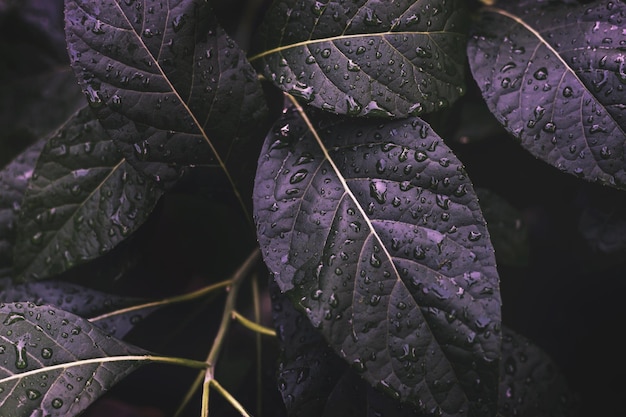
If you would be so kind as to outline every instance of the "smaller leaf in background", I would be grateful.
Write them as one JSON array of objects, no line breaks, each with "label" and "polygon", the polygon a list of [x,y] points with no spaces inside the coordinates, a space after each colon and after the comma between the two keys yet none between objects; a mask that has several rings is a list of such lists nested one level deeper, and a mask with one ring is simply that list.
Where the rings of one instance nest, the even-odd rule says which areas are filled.
[{"label": "smaller leaf in background", "polygon": [[554,361],[542,350],[526,338],[510,329],[503,327],[503,334],[500,389],[498,412],[498,416],[505,417],[574,417],[578,415],[577,410],[578,398],[570,389],[567,382]]},{"label": "smaller leaf in background", "polygon": [[125,308],[145,303],[147,300],[134,297],[127,297],[106,293],[63,281],[47,281],[16,284],[11,279],[1,279],[0,284],[0,303],[23,302],[27,300],[36,305],[51,305],[57,308],[89,320],[107,334],[119,339],[123,338],[136,324],[159,307],[155,305],[126,312]]},{"label": "smaller leaf in background", "polygon": [[75,266],[105,254],[125,239],[146,221],[162,193],[153,182],[144,178],[134,170],[119,152],[98,121],[87,108],[83,108],[49,139],[42,152],[24,197],[17,226],[17,240],[14,253],[16,270],[22,278],[28,280],[41,279],[57,275]]},{"label": "smaller leaf in background", "polygon": [[[296,310],[285,295],[281,294],[276,282],[270,280],[270,291],[273,309],[272,315],[279,339],[281,350],[278,373],[278,385],[290,417],[330,417],[363,416],[425,417],[431,415],[422,413],[396,401],[371,387],[358,375],[359,364],[350,365],[341,360],[307,320],[305,315]],[[577,398],[570,390],[566,381],[554,362],[546,353],[522,336],[504,326],[503,331],[502,360],[500,366],[500,381],[498,407],[499,417],[576,417]]]},{"label": "smaller leaf in background", "polygon": [[505,128],[515,137],[521,141],[521,145],[535,156],[563,171],[585,179],[626,190],[626,163],[625,159],[626,127],[626,88],[626,60],[623,49],[626,42],[626,35],[621,23],[626,13],[626,4],[622,1],[597,1],[587,4],[556,2],[520,1],[502,0],[480,12],[468,45],[468,54],[471,71],[491,111]]},{"label": "smaller leaf in background", "polygon": [[578,228],[590,247],[594,250],[609,254],[623,254],[626,250],[626,195],[623,191],[606,188],[595,188],[587,187],[580,190],[577,203],[581,209]]},{"label": "smaller leaf in background", "polygon": [[528,231],[522,213],[515,208],[506,200],[497,194],[487,189],[476,188],[476,191],[482,211],[487,223],[488,228],[494,248],[498,265],[515,266],[528,266],[530,246],[528,238]]},{"label": "smaller leaf in background", "polygon": [[108,336],[86,320],[51,306],[36,306],[31,303],[23,302],[0,305],[0,321],[3,325],[0,340],[0,358],[2,362],[0,369],[0,414],[15,416],[72,416],[80,414],[103,393],[147,361],[143,359],[149,352]]},{"label": "smaller leaf in background", "polygon": [[18,214],[20,210],[24,194],[35,167],[37,159],[46,142],[44,138],[34,143],[19,155],[2,170],[0,172],[0,268],[5,268],[12,271],[13,261],[13,249],[16,237],[16,225]]},{"label": "smaller leaf in background", "polygon": [[454,0],[445,2],[402,0],[391,3],[360,0],[347,5],[341,2],[308,0],[284,0],[274,2],[264,17],[251,62],[280,89],[313,106],[340,114],[383,117],[402,117],[427,113],[445,107],[460,97],[465,91],[465,52],[467,21],[464,1]]}]

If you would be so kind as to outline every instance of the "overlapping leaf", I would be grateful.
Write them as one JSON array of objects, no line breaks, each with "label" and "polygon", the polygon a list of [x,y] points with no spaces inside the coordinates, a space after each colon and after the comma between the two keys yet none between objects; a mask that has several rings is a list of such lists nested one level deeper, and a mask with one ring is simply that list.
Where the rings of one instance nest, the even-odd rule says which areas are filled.
[{"label": "overlapping leaf", "polygon": [[113,0],[66,0],[66,34],[72,65],[92,107],[103,125],[131,165],[158,181],[169,183],[176,180],[184,167],[196,164],[214,165],[227,174],[231,185],[237,182],[237,170],[241,164],[238,160],[250,145],[245,141],[257,126],[266,109],[260,85],[255,73],[242,52],[218,25],[210,6],[205,2],[185,0],[158,5],[146,0],[117,1]]},{"label": "overlapping leaf", "polygon": [[[273,317],[281,345],[280,365],[278,371],[278,384],[289,416],[296,417],[392,416],[399,417],[422,417],[430,414],[422,413],[383,395],[378,391],[366,385],[351,367],[336,355],[321,336],[315,333],[303,314],[295,310],[287,298],[279,292],[278,287],[272,282],[270,286],[272,295]],[[503,326],[502,360],[500,364],[500,375],[498,407],[498,416],[539,417],[573,417],[577,415],[576,410],[578,399],[569,387],[554,361],[543,351],[521,335]]]},{"label": "overlapping leaf", "polygon": [[121,339],[139,322],[146,316],[158,308],[158,306],[152,306],[132,311],[125,308],[147,302],[147,300],[104,293],[93,289],[61,281],[30,282],[16,285],[11,279],[2,279],[0,283],[0,303],[24,302],[26,300],[39,305],[50,305],[56,308],[89,320],[107,334]]},{"label": "overlapping leaf", "polygon": [[626,36],[621,23],[626,17],[626,4],[622,1],[599,1],[583,5],[568,5],[552,2],[522,1],[498,1],[499,8],[485,8],[475,26],[473,38],[469,41],[468,52],[471,69],[489,107],[503,125],[534,155],[564,171],[586,179],[626,189],[625,152],[626,132],[626,60],[624,52]]},{"label": "overlapping leaf", "polygon": [[464,72],[466,33],[465,2],[456,0],[422,1],[405,0],[394,2],[359,0],[348,3],[325,0],[281,0],[275,1],[266,14],[259,35],[258,53],[251,58],[252,63],[281,89],[316,107],[340,114],[387,117],[417,115],[441,108],[456,100],[464,91]]},{"label": "overlapping leaf", "polygon": [[73,117],[46,144],[37,162],[33,176],[26,191],[20,211],[17,228],[17,240],[14,253],[15,269],[26,279],[41,279],[59,274],[72,267],[103,255],[129,236],[147,219],[162,193],[154,184],[137,173],[117,150],[109,137],[86,106]]},{"label": "overlapping leaf", "polygon": [[265,261],[280,287],[306,314],[335,350],[357,369],[368,381],[392,397],[426,410],[444,415],[493,415],[496,406],[500,321],[500,295],[493,250],[473,188],[460,163],[439,137],[420,119],[401,120],[385,124],[363,123],[356,127],[349,123],[323,122],[314,130],[303,121],[303,114],[291,108],[277,123],[267,138],[259,160],[254,198],[259,240]]},{"label": "overlapping leaf", "polygon": [[0,341],[0,414],[15,416],[43,415],[52,417],[78,415],[104,392],[147,361],[142,359],[148,352],[110,337],[100,331],[88,322],[68,313],[50,306],[36,306],[30,303],[13,303],[0,305],[0,322],[4,325]]}]

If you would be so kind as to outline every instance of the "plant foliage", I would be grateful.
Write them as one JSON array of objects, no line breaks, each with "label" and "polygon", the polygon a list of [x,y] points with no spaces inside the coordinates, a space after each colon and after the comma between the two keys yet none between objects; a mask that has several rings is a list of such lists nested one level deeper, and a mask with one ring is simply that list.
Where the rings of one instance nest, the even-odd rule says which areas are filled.
[{"label": "plant foliage", "polygon": [[[595,324],[620,316],[604,301],[583,316],[579,308],[595,298],[586,285],[601,274],[604,287],[622,289],[624,267],[622,242],[626,108],[626,3],[622,0],[562,1],[364,0],[242,0],[229,4],[215,0],[26,0],[22,2],[0,1],[0,121],[0,412],[0,416],[98,416],[111,406],[137,416],[226,416],[573,417],[590,414],[613,415],[613,380],[589,383],[579,370],[594,372],[616,359],[598,338],[606,328]],[[582,366],[590,351],[602,364]]]}]

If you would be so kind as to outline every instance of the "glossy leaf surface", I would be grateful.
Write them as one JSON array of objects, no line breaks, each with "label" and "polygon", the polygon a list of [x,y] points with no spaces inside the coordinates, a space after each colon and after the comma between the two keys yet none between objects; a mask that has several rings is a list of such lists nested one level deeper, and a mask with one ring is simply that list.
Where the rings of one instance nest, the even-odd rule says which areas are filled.
[{"label": "glossy leaf surface", "polygon": [[509,132],[521,141],[522,146],[536,156],[562,170],[588,180],[601,182],[622,189],[626,188],[625,155],[626,129],[626,66],[623,49],[626,44],[626,36],[621,23],[626,16],[626,4],[621,1],[599,1],[584,5],[568,5],[551,2],[522,2],[504,1],[497,4],[503,8],[487,8],[481,13],[468,47],[469,62],[474,76],[490,109]]},{"label": "glossy leaf surface", "polygon": [[340,114],[386,117],[417,115],[444,107],[464,93],[464,70],[467,21],[465,17],[464,1],[453,0],[416,2],[411,0],[388,2],[362,0],[346,3],[340,1],[294,0],[275,1],[265,16],[259,35],[257,54],[250,58],[253,64],[281,89],[316,107]]},{"label": "glossy leaf surface", "polygon": [[146,0],[130,1],[101,0],[93,1],[66,0],[66,33],[72,65],[91,106],[127,160],[137,169],[158,181],[168,184],[176,180],[183,169],[190,165],[212,165],[229,174],[231,183],[235,182],[238,152],[245,151],[246,139],[264,115],[266,107],[255,72],[245,59],[244,54],[217,24],[214,14],[206,2],[184,0],[158,5]]},{"label": "glossy leaf surface", "polygon": [[394,398],[443,415],[471,415],[479,410],[489,416],[494,412],[497,390],[497,368],[499,354],[500,296],[493,249],[471,184],[458,160],[438,136],[423,121],[416,119],[395,121],[387,124],[338,122],[336,118],[319,122],[314,130],[306,125],[301,113],[290,107],[268,135],[259,160],[254,198],[259,240],[265,261],[278,283],[334,348],[370,382]]},{"label": "glossy leaf surface", "polygon": [[15,251],[15,267],[25,279],[41,279],[56,275],[74,266],[98,257],[109,251],[133,232],[146,220],[162,193],[152,181],[144,179],[123,157],[88,108],[84,108],[47,142],[37,163],[22,204],[18,225],[18,234]]},{"label": "glossy leaf surface", "polygon": [[137,359],[148,352],[107,336],[85,320],[50,306],[36,306],[30,303],[13,303],[0,306],[0,321],[3,325],[0,348],[2,358],[0,364],[0,414],[7,415],[29,416],[33,415],[62,416],[76,415],[83,411],[105,391],[125,377],[143,363]]},{"label": "glossy leaf surface", "polygon": [[145,308],[137,311],[125,311],[124,308],[147,302],[145,300],[133,297],[126,297],[110,294],[62,281],[53,281],[31,282],[20,284],[16,284],[9,279],[0,280],[0,303],[8,303],[29,301],[39,305],[49,305],[89,320],[107,334],[121,339],[142,319],[156,309],[156,307]]}]

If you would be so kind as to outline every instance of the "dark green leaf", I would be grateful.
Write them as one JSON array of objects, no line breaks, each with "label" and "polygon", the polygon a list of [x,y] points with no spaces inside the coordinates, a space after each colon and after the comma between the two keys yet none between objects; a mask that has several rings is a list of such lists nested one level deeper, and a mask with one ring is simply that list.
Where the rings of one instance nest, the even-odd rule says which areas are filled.
[{"label": "dark green leaf", "polygon": [[505,417],[573,417],[578,415],[577,411],[578,399],[570,390],[567,382],[552,359],[542,350],[527,339],[508,328],[503,327],[503,339],[502,348],[500,393],[499,397],[498,416]]},{"label": "dark green leaf", "polygon": [[458,160],[438,136],[421,119],[401,120],[381,125],[367,121],[356,126],[333,119],[320,123],[315,131],[305,125],[302,113],[289,108],[267,136],[259,161],[254,198],[259,240],[265,261],[280,287],[306,314],[337,352],[361,371],[367,380],[393,397],[429,410],[438,410],[445,415],[493,415],[496,406],[498,362],[500,351],[500,294],[493,249],[471,184]]},{"label": "dark green leaf", "polygon": [[248,138],[267,111],[256,74],[242,52],[218,25],[210,6],[205,2],[186,0],[158,7],[146,1],[125,2],[110,0],[66,0],[66,32],[71,62],[89,102],[104,126],[129,162],[139,171],[165,183],[175,181],[187,165],[211,165],[225,173],[236,192],[239,153],[245,151]]},{"label": "dark green leaf", "polygon": [[3,362],[0,368],[0,414],[8,416],[68,416],[80,414],[103,393],[145,362],[144,358],[148,352],[110,337],[85,320],[50,306],[36,306],[30,303],[13,303],[0,306],[0,322],[4,324],[0,343],[0,353]]},{"label": "dark green leaf", "polygon": [[42,279],[56,275],[74,266],[103,255],[126,238],[146,220],[162,193],[154,184],[137,173],[117,150],[109,137],[87,108],[83,108],[55,135],[51,137],[42,152],[25,195],[18,222],[17,241],[14,253],[16,270],[26,279]]},{"label": "dark green leaf", "polygon": [[0,172],[0,268],[12,268],[13,264],[13,247],[15,243],[15,225],[25,191],[34,170],[37,159],[41,151],[45,144],[45,140],[40,140],[28,148],[18,156]]},{"label": "dark green leaf", "polygon": [[464,79],[466,32],[465,1],[453,0],[444,2],[404,0],[392,3],[360,0],[345,4],[341,2],[284,0],[274,2],[267,14],[260,30],[258,52],[250,61],[281,89],[316,107],[340,114],[387,117],[417,115],[447,106],[463,94],[465,87]]},{"label": "dark green leaf", "polygon": [[482,211],[486,220],[491,239],[495,250],[498,265],[517,266],[528,266],[529,248],[528,231],[521,212],[511,205],[507,200],[495,193],[487,189],[476,189]]},{"label": "dark green leaf", "polygon": [[497,3],[504,8],[485,8],[475,26],[475,33],[469,43],[468,52],[471,69],[489,107],[506,129],[521,141],[522,146],[536,156],[562,170],[588,180],[626,189],[626,177],[624,156],[626,136],[626,91],[626,64],[624,50],[626,39],[621,23],[626,14],[626,4],[621,1],[599,1],[585,5],[504,1]]},{"label": "dark green leaf", "polygon": [[89,320],[105,332],[117,338],[121,339],[142,319],[158,308],[155,306],[127,312],[124,308],[147,302],[145,300],[132,297],[126,297],[105,293],[77,285],[61,281],[54,281],[32,282],[21,284],[16,284],[9,279],[2,279],[0,283],[0,303],[22,302],[26,300],[38,305],[51,305],[58,309],[63,310]]}]

